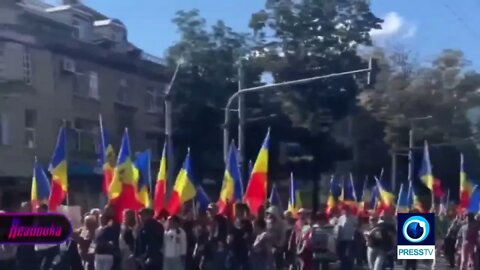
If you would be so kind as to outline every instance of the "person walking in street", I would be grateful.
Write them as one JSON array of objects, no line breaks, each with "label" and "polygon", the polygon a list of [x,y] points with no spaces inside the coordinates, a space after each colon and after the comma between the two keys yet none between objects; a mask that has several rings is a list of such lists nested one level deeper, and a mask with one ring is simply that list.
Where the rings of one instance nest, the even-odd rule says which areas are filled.
[{"label": "person walking in street", "polygon": [[167,228],[164,233],[164,246],[164,254],[163,269],[167,270],[185,270],[185,265],[184,263],[187,250],[187,244],[186,235],[184,231],[180,226],[180,219],[176,216],[172,216],[168,218],[167,224]]},{"label": "person walking in street", "polygon": [[469,270],[469,264],[474,264],[474,270],[476,265],[475,248],[477,244],[479,231],[479,227],[474,215],[469,213],[467,216],[467,222],[463,225],[461,227],[459,231],[457,247],[460,247],[461,257],[460,266],[460,270]]}]

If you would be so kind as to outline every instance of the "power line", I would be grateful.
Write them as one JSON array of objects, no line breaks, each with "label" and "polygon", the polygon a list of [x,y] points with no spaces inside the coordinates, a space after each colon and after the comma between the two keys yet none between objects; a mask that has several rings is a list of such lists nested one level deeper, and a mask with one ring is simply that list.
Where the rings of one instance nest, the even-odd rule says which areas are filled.
[{"label": "power line", "polygon": [[458,14],[451,6],[446,3],[447,2],[441,1],[442,5],[455,17],[460,24],[462,24],[465,29],[473,36],[479,40],[480,40],[480,34],[479,34],[472,29],[469,25],[463,18],[463,17]]}]

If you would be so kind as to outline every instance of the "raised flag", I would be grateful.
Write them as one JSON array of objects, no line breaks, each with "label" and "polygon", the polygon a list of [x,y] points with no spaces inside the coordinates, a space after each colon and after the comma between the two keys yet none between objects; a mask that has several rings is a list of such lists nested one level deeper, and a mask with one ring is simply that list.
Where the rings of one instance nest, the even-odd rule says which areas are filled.
[{"label": "raised flag", "polygon": [[297,216],[298,212],[303,206],[300,191],[296,182],[293,176],[293,173],[291,173],[290,181],[289,194],[288,208],[287,209],[293,216]]},{"label": "raised flag", "polygon": [[393,202],[395,197],[392,193],[387,191],[382,185],[380,181],[376,176],[375,179],[378,191],[378,196],[381,210],[386,210],[390,209],[393,205]]},{"label": "raised flag", "polygon": [[409,210],[415,210],[419,212],[425,212],[425,209],[420,199],[416,193],[413,185],[412,182],[409,182],[408,192],[408,196]]},{"label": "raised flag", "polygon": [[372,193],[368,188],[368,177],[366,177],[363,183],[362,194],[361,200],[359,203],[359,212],[362,213],[366,213],[368,210],[369,202],[371,198],[372,194]]},{"label": "raised flag", "polygon": [[370,199],[368,203],[368,209],[371,210],[369,209],[376,211],[378,207],[379,201],[379,190],[377,185],[375,185],[372,189],[371,195]]},{"label": "raised flag", "polygon": [[427,141],[425,141],[424,144],[424,148],[422,164],[419,173],[419,177],[423,183],[427,188],[433,192],[433,188],[434,178],[432,170],[432,166],[431,164],[428,145]]},{"label": "raised flag", "polygon": [[166,190],[167,172],[166,156],[167,146],[165,142],[163,149],[158,173],[155,186],[154,201],[153,205],[156,215],[158,215],[165,207]]},{"label": "raised flag", "polygon": [[333,174],[330,180],[328,197],[327,200],[326,213],[327,215],[331,215],[337,206],[338,201],[338,197],[340,196],[342,192],[342,188],[335,182]]},{"label": "raised flag", "polygon": [[173,189],[172,193],[170,197],[167,209],[170,215],[177,215],[180,211],[182,206],[187,202],[195,198],[197,193],[197,189],[192,177],[192,169],[190,155],[190,150],[188,150],[184,163],[182,167],[177,176]]},{"label": "raised flag", "polygon": [[225,214],[225,211],[227,211],[227,207],[232,207],[234,203],[242,200],[243,194],[243,186],[241,180],[240,172],[238,164],[237,157],[236,148],[233,142],[230,146],[229,153],[227,159],[223,182],[221,190],[219,199],[217,203],[220,213]]},{"label": "raised flag", "polygon": [[117,161],[112,181],[109,188],[109,199],[111,203],[115,208],[117,221],[121,221],[124,209],[130,209],[136,211],[140,210],[143,206],[137,199],[137,193],[139,177],[139,171],[133,164],[128,131],[128,129],[125,129],[122,139]]},{"label": "raised flag", "polygon": [[112,181],[115,165],[115,154],[113,146],[110,142],[108,136],[107,132],[104,130],[102,118],[100,114],[99,118],[100,132],[100,145],[99,160],[99,164],[102,168],[103,176],[102,189],[104,194],[108,196],[109,187]]},{"label": "raised flag", "polygon": [[135,161],[135,165],[139,173],[139,177],[137,187],[137,199],[143,207],[149,207],[151,204],[150,197],[149,188],[151,181],[151,167],[150,169],[151,161],[151,156],[150,149],[142,152],[138,153]]},{"label": "raised flag", "polygon": [[68,176],[67,155],[66,128],[62,126],[59,132],[55,149],[50,163],[49,170],[52,176],[51,183],[51,191],[49,199],[49,209],[52,211],[56,211],[59,205],[66,199],[68,192]]},{"label": "raised flag", "polygon": [[355,212],[358,210],[357,199],[355,188],[353,181],[353,176],[350,172],[349,177],[349,178],[344,185],[343,192],[343,204],[348,206]]},{"label": "raised flag", "polygon": [[37,157],[35,160],[33,171],[31,190],[31,200],[32,208],[35,212],[39,204],[47,203],[50,195],[50,184],[48,178],[39,162],[37,161]]},{"label": "raised flag", "polygon": [[205,211],[208,209],[208,206],[211,202],[210,198],[203,188],[202,186],[198,185],[196,187],[197,191],[195,201],[196,199],[196,203],[200,211],[204,212]]},{"label": "raised flag", "polygon": [[470,198],[473,190],[473,186],[472,182],[468,177],[465,170],[464,157],[462,153],[460,156],[460,186],[459,205],[460,209],[465,209],[469,207],[470,203]]},{"label": "raised flag", "polygon": [[270,195],[268,201],[270,204],[271,205],[277,206],[281,208],[281,200],[275,183],[273,183],[271,187]]},{"label": "raised flag", "polygon": [[244,201],[249,207],[252,214],[256,216],[261,206],[266,202],[267,196],[268,174],[269,147],[270,133],[270,129],[269,129],[263,143],[258,155],[247,186],[244,197]]},{"label": "raised flag", "polygon": [[410,206],[408,194],[410,188],[408,189],[404,189],[404,185],[403,182],[400,186],[399,192],[397,200],[396,211],[396,213],[408,213],[410,209]]},{"label": "raised flag", "polygon": [[469,203],[468,209],[468,213],[473,214],[477,214],[480,210],[480,186],[476,184],[472,190],[471,197]]}]

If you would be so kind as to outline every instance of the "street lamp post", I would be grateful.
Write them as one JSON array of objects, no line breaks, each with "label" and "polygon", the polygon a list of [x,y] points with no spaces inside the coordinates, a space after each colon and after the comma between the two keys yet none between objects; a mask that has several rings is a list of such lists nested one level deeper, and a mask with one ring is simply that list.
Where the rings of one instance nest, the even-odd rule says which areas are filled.
[{"label": "street lamp post", "polygon": [[[412,118],[408,119],[410,123],[409,136],[409,143],[406,156],[408,157],[408,180],[409,182],[413,181],[414,175],[413,176],[414,168],[413,155],[413,151],[415,148],[414,142],[414,138],[415,122],[425,120],[431,119],[433,117],[429,115],[428,116]],[[397,157],[399,154],[397,149],[392,149],[390,155],[391,153],[391,186],[392,190],[396,190],[397,161]]]},{"label": "street lamp post", "polygon": [[[243,97],[246,93],[258,92],[266,90],[270,90],[274,89],[278,87],[283,87],[287,86],[304,84],[323,79],[338,77],[348,75],[356,74],[366,72],[370,73],[372,69],[372,60],[370,59],[368,68],[361,69],[331,74],[296,80],[279,83],[269,84],[267,85],[241,89],[230,96],[225,107],[224,123],[223,128],[223,142],[224,160],[227,161],[229,138],[229,130],[230,114],[229,114],[232,103],[237,97]],[[244,139],[243,128],[239,130],[239,137]],[[239,169],[243,172],[243,167]]]},{"label": "street lamp post", "polygon": [[[412,183],[414,176],[413,177],[414,166],[413,157],[413,153],[412,149],[414,148],[414,136],[415,122],[431,119],[432,117],[433,116],[429,115],[428,116],[412,118],[409,119],[410,123],[409,138],[409,151],[408,158],[409,156],[408,165],[408,181]],[[392,180],[393,184],[395,184],[395,176]],[[396,186],[392,186],[393,189]]]},{"label": "street lamp post", "polygon": [[174,157],[173,144],[172,133],[173,135],[172,122],[173,115],[172,108],[172,88],[175,81],[180,68],[182,64],[182,61],[178,61],[176,67],[169,84],[167,86],[165,93],[164,105],[165,107],[165,140],[167,144],[167,165],[168,163],[167,170],[167,182],[171,185],[173,184],[174,166]]}]

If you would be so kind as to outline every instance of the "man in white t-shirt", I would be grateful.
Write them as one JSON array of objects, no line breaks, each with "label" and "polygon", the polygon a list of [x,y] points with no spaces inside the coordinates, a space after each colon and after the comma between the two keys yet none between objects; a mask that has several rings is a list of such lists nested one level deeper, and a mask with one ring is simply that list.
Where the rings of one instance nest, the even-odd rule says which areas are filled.
[{"label": "man in white t-shirt", "polygon": [[340,261],[340,269],[344,270],[348,270],[353,269],[353,253],[355,232],[357,228],[358,218],[354,215],[352,213],[351,209],[347,206],[345,206],[338,220],[336,225],[335,230],[337,237],[337,250]]}]

